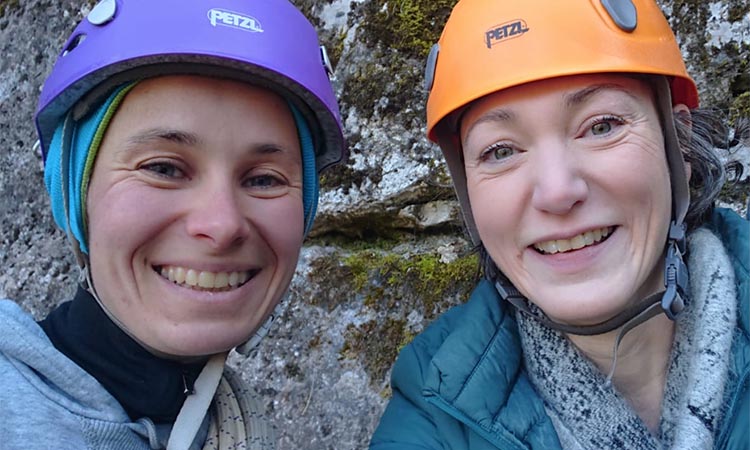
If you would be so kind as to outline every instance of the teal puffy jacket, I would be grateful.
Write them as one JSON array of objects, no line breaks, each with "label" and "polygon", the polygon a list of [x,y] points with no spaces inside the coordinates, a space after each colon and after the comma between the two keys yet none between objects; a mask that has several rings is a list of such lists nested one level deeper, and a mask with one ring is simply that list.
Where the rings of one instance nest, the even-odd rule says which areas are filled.
[{"label": "teal puffy jacket", "polygon": [[[561,449],[556,432],[545,411],[543,403],[531,384],[523,368],[520,341],[513,312],[500,298],[491,283],[483,280],[476,288],[467,303],[451,309],[403,349],[393,369],[392,378],[393,396],[370,443],[370,450],[449,449],[453,450],[536,449]],[[729,394],[730,407],[715,440],[717,449],[736,450],[750,448],[750,224],[730,210],[717,209],[707,226],[723,240],[735,270],[739,298],[738,335],[733,347],[733,370],[740,377],[734,392]]]}]

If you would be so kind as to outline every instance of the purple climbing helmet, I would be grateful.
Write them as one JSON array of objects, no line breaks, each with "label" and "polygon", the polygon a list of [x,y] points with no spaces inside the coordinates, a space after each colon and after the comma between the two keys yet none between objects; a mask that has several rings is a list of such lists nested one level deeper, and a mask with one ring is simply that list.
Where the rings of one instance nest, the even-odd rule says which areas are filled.
[{"label": "purple climbing helmet", "polygon": [[193,1],[177,0],[101,0],[75,29],[65,44],[42,90],[35,119],[44,159],[56,127],[72,107],[75,118],[83,117],[116,87],[128,81],[169,74],[191,74],[224,77],[246,82],[273,90],[294,104],[304,116],[312,131],[318,171],[344,159],[345,149],[340,115],[329,77],[332,71],[325,49],[319,45],[316,32],[310,22],[287,0],[266,0],[262,1],[228,0]]}]

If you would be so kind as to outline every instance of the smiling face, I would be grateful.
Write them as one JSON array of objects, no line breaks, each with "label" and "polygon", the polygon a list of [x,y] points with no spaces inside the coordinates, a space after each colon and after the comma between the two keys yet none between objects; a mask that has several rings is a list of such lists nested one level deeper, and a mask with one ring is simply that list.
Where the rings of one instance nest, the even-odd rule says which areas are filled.
[{"label": "smiling face", "polygon": [[572,324],[594,324],[610,318],[625,308],[662,288],[663,255],[671,212],[670,182],[660,124],[650,88],[645,82],[619,75],[582,75],[541,81],[501,91],[478,101],[464,115],[461,125],[461,136],[470,203],[481,241],[498,267],[521,292],[554,320]]},{"label": "smiling face", "polygon": [[227,350],[245,341],[260,326],[285,292],[293,276],[303,236],[302,172],[300,151],[295,122],[285,101],[269,91],[232,81],[190,76],[169,76],[142,81],[128,93],[107,130],[96,160],[88,192],[87,204],[91,270],[96,291],[107,308],[140,341],[158,351],[174,355],[205,355]]}]

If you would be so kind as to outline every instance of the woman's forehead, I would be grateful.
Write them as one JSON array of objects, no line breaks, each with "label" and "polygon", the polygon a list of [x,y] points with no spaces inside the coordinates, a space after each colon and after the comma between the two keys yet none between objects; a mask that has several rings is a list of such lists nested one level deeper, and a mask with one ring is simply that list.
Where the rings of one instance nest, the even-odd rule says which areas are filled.
[{"label": "woman's forehead", "polygon": [[[296,140],[296,127],[289,104],[276,93],[264,88],[232,80],[190,75],[171,75],[143,80],[133,87],[114,116],[109,128],[118,129],[127,136],[151,135],[150,130],[174,130],[191,137],[188,141],[195,141],[206,133],[212,134],[221,129],[230,130],[242,134],[258,134],[272,137],[280,133]],[[274,122],[274,127],[264,126],[270,121]]]},{"label": "woman's forehead", "polygon": [[268,158],[274,153],[273,160],[289,159],[295,166],[299,165],[300,153],[297,127],[289,105],[282,97],[267,89],[231,80],[196,76],[166,76],[141,81],[128,93],[106,129],[100,152],[122,162],[132,161],[157,150],[187,152],[191,154],[226,155],[226,161],[235,160],[232,156]]},{"label": "woman's forehead", "polygon": [[230,93],[234,97],[240,97],[254,100],[258,102],[286,108],[287,102],[276,93],[266,88],[230,79],[195,75],[167,75],[145,79],[138,82],[128,94],[124,101],[125,105],[147,100],[160,103],[166,102],[179,104],[193,102],[198,94],[203,96]]},{"label": "woman's forehead", "polygon": [[541,98],[554,98],[561,101],[567,109],[572,109],[601,94],[612,93],[619,93],[642,102],[654,100],[650,86],[646,79],[641,76],[624,74],[586,74],[546,79],[524,84],[493,93],[471,103],[462,114],[460,125],[461,136],[465,136],[468,131],[476,122],[484,117],[491,120],[508,121],[514,119],[514,108],[522,107]]}]

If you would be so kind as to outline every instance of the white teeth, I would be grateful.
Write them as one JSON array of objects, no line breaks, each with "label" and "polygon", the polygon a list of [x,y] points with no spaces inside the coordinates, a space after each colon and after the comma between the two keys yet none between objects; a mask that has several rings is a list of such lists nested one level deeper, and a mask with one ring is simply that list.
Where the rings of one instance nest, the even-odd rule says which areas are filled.
[{"label": "white teeth", "polygon": [[219,287],[224,286],[228,286],[229,284],[228,280],[230,275],[226,272],[220,272],[215,274],[214,286]]},{"label": "white teeth", "polygon": [[203,271],[199,273],[198,280],[198,286],[205,288],[214,288],[215,274],[210,272],[203,272]]},{"label": "white teeth", "polygon": [[[180,267],[175,267],[174,270],[174,281],[179,284],[181,284],[185,282],[186,278],[186,271],[184,268]],[[170,266],[170,273],[172,272],[172,268]],[[172,278],[169,279],[172,280]]]},{"label": "white teeth", "polygon": [[596,243],[610,235],[613,230],[613,227],[606,227],[585,232],[569,239],[562,239],[542,242],[534,244],[534,248],[545,254],[553,254],[570,251],[571,249],[576,250]]},{"label": "white teeth", "polygon": [[228,284],[233,287],[238,285],[239,283],[239,273],[237,272],[230,272],[228,278]]},{"label": "white teeth", "polygon": [[582,248],[586,245],[585,242],[584,237],[583,235],[579,235],[574,237],[574,238],[570,240],[572,249],[578,249]]},{"label": "white teeth", "polygon": [[159,273],[164,277],[175,283],[195,288],[206,289],[226,289],[232,287],[236,287],[248,281],[251,277],[251,272],[247,271],[219,272],[198,271],[177,266],[162,266]]}]

